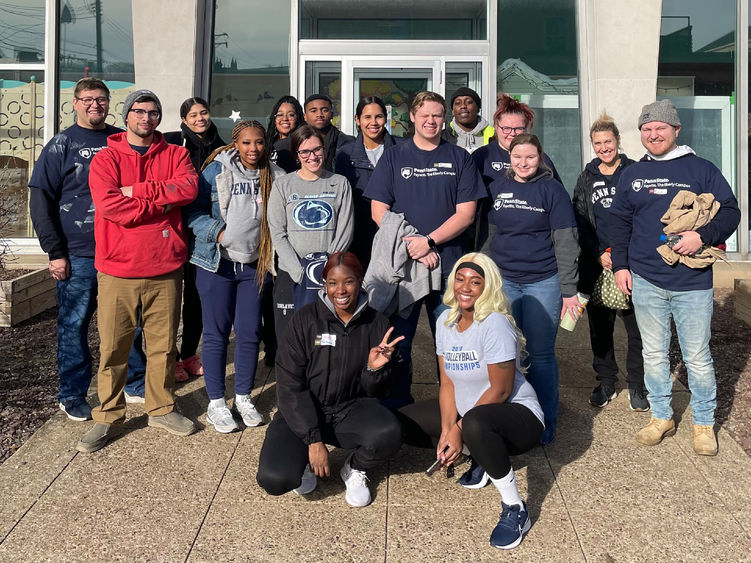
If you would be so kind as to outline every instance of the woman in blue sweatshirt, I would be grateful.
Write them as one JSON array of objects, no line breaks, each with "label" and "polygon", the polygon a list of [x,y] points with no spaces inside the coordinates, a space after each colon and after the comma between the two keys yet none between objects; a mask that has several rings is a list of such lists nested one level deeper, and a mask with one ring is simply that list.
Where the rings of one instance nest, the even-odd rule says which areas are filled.
[{"label": "woman in blue sweatshirt", "polygon": [[260,336],[262,295],[270,284],[273,265],[273,250],[267,220],[267,206],[274,178],[283,174],[282,170],[270,163],[264,127],[258,121],[241,121],[233,128],[231,144],[217,150],[207,159],[208,163],[200,176],[198,198],[186,209],[187,219],[194,236],[191,242],[190,262],[196,266],[196,284],[201,299],[204,331],[202,353],[205,382],[209,400],[206,419],[219,433],[229,433],[239,428],[225,401],[226,359],[230,333],[234,324],[236,341],[235,350],[235,395],[234,408],[248,427],[257,426],[264,421],[250,400],[257,366]]},{"label": "woman in blue sweatshirt", "polygon": [[512,315],[526,338],[529,364],[527,376],[537,394],[545,416],[545,430],[540,441],[545,444],[553,441],[557,422],[558,396],[558,367],[555,355],[555,343],[559,319],[568,313],[578,319],[580,303],[576,295],[578,246],[575,219],[571,201],[564,187],[544,164],[541,144],[535,135],[523,133],[514,137],[509,147],[511,167],[506,175],[491,182],[488,188],[491,201],[488,221],[496,230],[491,243],[491,256],[501,270],[504,289],[511,303]]},{"label": "woman in blue sweatshirt", "polygon": [[[610,211],[619,179],[623,170],[635,161],[620,153],[620,138],[617,126],[609,116],[603,114],[590,127],[590,137],[596,156],[580,174],[574,190],[573,201],[582,252],[579,261],[579,289],[582,293],[591,294],[597,279],[605,269],[612,270],[612,265],[608,227],[611,221]],[[648,411],[649,407],[644,386],[644,373],[641,338],[632,305],[626,310],[618,311],[590,302],[587,308],[594,367],[599,385],[592,392],[588,402],[594,406],[604,408],[616,395],[615,385],[617,381],[618,367],[615,357],[613,335],[616,316],[621,314],[628,338],[627,363],[627,382],[629,390],[631,410]]]}]

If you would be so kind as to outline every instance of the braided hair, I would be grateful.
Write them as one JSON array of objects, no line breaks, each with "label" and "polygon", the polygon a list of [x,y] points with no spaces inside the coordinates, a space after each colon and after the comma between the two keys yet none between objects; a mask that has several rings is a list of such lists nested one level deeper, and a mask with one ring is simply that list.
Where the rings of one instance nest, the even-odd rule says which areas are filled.
[{"label": "braided hair", "polygon": [[[260,239],[258,263],[256,271],[256,280],[260,294],[266,275],[273,270],[273,247],[267,217],[267,209],[273,181],[269,156],[269,148],[264,143],[264,150],[259,160],[258,167],[260,182],[260,192],[262,200],[261,235]],[[207,158],[202,168],[203,171],[215,158],[221,152],[234,149],[234,145],[243,130],[250,128],[258,129],[266,144],[266,131],[263,125],[255,120],[245,120],[237,123],[232,131],[231,137],[233,142],[217,149]]]}]

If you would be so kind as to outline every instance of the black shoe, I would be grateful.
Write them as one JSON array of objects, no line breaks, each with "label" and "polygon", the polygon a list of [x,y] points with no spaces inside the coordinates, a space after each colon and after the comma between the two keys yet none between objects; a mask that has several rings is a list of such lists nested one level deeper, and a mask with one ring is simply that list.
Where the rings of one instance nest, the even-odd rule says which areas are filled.
[{"label": "black shoe", "polygon": [[617,394],[614,387],[609,384],[602,383],[595,388],[590,396],[589,401],[590,404],[596,407],[601,408],[605,407],[610,401],[616,398]]},{"label": "black shoe", "polygon": [[630,404],[630,409],[634,411],[641,412],[650,411],[650,405],[648,401],[646,389],[642,386],[638,386],[633,388],[629,388]]}]

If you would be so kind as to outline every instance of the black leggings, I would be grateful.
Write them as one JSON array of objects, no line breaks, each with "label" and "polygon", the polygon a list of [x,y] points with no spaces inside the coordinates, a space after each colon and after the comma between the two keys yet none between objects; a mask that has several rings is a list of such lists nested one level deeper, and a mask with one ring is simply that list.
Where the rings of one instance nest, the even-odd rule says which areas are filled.
[{"label": "black leggings", "polygon": [[[506,402],[476,406],[469,410],[462,419],[462,438],[473,458],[492,478],[498,479],[507,475],[511,469],[510,456],[524,453],[537,445],[544,429],[539,419],[524,405]],[[418,447],[434,447],[441,433],[440,407],[437,399],[430,399],[405,406],[398,410],[397,414],[405,430],[405,443]]]},{"label": "black leggings", "polygon": [[[402,431],[396,416],[374,399],[365,398],[357,400],[345,411],[327,416],[322,428],[322,438],[325,443],[347,449],[355,449],[351,462],[352,467],[361,470],[367,470],[395,454],[400,449]],[[281,495],[299,486],[304,468],[308,461],[308,446],[292,432],[282,414],[278,411],[269,426],[261,449],[257,477],[258,484],[270,495]]]}]

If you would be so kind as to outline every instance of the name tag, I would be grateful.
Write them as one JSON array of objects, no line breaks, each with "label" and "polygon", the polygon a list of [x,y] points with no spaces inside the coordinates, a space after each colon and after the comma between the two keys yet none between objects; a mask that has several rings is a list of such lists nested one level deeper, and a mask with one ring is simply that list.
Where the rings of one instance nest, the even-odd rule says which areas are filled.
[{"label": "name tag", "polygon": [[501,193],[498,195],[498,199],[508,199],[513,198],[514,193]]},{"label": "name tag", "polygon": [[322,346],[332,346],[332,347],[336,346],[336,335],[332,334],[321,334],[316,340],[315,344]]},{"label": "name tag", "polygon": [[668,193],[668,190],[665,188],[654,188],[653,193],[656,195],[664,195]]},{"label": "name tag", "polygon": [[162,234],[163,238],[168,238],[170,235],[170,231],[167,229],[166,229],[162,231]]}]

